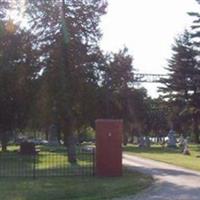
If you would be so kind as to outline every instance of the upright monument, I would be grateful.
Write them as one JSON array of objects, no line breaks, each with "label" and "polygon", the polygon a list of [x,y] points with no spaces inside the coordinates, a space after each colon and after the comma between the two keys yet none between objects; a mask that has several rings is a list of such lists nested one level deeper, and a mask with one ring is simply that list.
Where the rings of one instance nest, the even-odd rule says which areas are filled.
[{"label": "upright monument", "polygon": [[53,124],[49,127],[48,136],[48,144],[53,145],[59,145],[58,136],[58,129],[56,125],[54,124]]},{"label": "upright monument", "polygon": [[172,148],[177,148],[176,143],[175,131],[172,129],[171,128],[168,134],[168,138],[167,147]]}]

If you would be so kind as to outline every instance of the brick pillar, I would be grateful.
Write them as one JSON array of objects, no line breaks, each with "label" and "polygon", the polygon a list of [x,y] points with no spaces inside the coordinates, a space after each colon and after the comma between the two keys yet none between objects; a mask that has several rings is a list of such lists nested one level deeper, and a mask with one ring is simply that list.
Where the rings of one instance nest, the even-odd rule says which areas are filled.
[{"label": "brick pillar", "polygon": [[123,123],[123,121],[121,120],[99,119],[100,120],[96,120],[96,172],[97,176],[121,176],[122,174],[122,146],[121,148],[122,143]]}]

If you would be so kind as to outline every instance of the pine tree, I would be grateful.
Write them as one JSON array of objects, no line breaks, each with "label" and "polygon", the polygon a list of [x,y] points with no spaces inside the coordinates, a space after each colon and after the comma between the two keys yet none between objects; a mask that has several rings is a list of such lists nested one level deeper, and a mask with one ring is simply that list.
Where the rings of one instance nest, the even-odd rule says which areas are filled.
[{"label": "pine tree", "polygon": [[[86,123],[87,120],[83,120],[83,118],[88,119],[92,117],[86,115],[86,113],[90,113],[89,100],[86,102],[85,98],[88,99],[92,96],[91,91],[93,91],[98,82],[98,69],[101,58],[101,53],[98,46],[98,42],[101,36],[101,33],[99,29],[99,22],[100,18],[105,12],[106,2],[101,0],[60,0],[56,1],[52,0],[48,1],[44,0],[37,1],[33,0],[29,0],[27,3],[27,17],[29,25],[35,34],[36,38],[34,42],[36,47],[41,53],[40,55],[41,65],[44,66],[44,71],[42,75],[43,83],[48,92],[47,97],[51,117],[48,118],[51,122],[60,124],[64,133],[64,141],[70,152],[71,143],[74,143],[71,140],[76,128],[82,123]],[[68,154],[69,162],[75,162],[75,156]],[[89,109],[87,111],[83,109]]]},{"label": "pine tree", "polygon": [[189,115],[193,118],[193,122],[194,132],[196,136],[196,142],[199,142],[198,132],[198,128],[197,124],[199,119],[199,110],[200,106],[199,102],[200,96],[200,69],[197,61],[198,53],[194,48],[191,42],[191,34],[186,30],[185,33],[175,40],[175,44],[172,49],[173,49],[173,53],[172,57],[169,61],[169,66],[166,68],[169,72],[169,78],[163,79],[162,82],[165,86],[159,89],[165,94],[171,104],[173,101],[173,105],[177,107],[178,105],[178,113],[175,114],[181,117],[181,115]]},{"label": "pine tree", "polygon": [[[193,23],[191,27],[193,31],[192,37],[195,38],[195,39],[200,37],[200,13],[198,12],[189,12],[188,14],[196,19],[193,20]],[[195,40],[195,46],[200,47],[200,42],[197,40]],[[197,3],[200,4],[200,0],[196,0]]]}]

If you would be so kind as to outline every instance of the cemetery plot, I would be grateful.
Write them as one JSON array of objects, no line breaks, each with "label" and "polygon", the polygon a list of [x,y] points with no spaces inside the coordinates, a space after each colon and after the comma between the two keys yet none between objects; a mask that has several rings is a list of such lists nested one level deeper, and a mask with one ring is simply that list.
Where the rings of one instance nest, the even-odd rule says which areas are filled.
[{"label": "cemetery plot", "polygon": [[77,164],[69,164],[66,150],[64,147],[46,146],[40,146],[40,150],[37,154],[33,155],[24,155],[19,153],[18,150],[9,151],[9,152],[0,154],[0,177],[29,177],[62,176],[90,176],[94,174],[94,155],[93,151],[91,152],[84,152],[80,150],[82,149],[77,149]]}]

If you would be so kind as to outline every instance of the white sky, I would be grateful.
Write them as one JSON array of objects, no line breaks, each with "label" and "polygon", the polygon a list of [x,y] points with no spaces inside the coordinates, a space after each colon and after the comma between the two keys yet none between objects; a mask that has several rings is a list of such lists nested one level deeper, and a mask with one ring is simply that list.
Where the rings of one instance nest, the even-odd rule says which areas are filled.
[{"label": "white sky", "polygon": [[[166,59],[170,58],[171,52],[171,46],[177,34],[182,33],[184,29],[190,26],[193,18],[189,16],[188,17],[187,12],[194,11],[200,11],[200,8],[195,0],[108,0],[109,5],[108,6],[107,14],[102,17],[101,27],[103,35],[101,46],[103,50],[116,52],[125,46],[129,48],[129,53],[134,57],[133,67],[142,73],[165,73],[164,66],[168,65]],[[154,97],[158,96],[156,90],[157,84],[146,84],[144,85],[148,90],[149,94]]]}]

